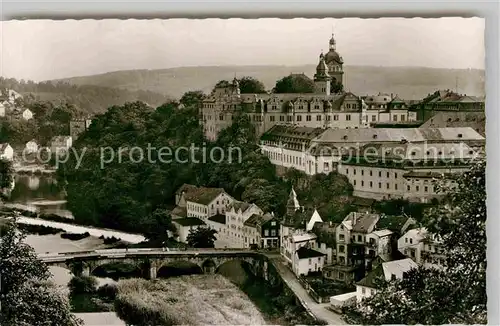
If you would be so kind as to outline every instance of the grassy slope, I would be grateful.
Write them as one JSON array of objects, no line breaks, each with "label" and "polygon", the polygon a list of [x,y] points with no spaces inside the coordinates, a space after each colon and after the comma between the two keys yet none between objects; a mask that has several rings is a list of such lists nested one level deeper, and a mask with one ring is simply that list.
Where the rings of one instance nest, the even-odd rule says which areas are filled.
[{"label": "grassy slope", "polygon": [[[184,92],[198,89],[209,92],[217,81],[223,79],[231,79],[235,76],[251,76],[260,79],[268,89],[272,88],[277,80],[291,73],[304,73],[312,78],[316,65],[304,65],[302,66],[225,66],[203,67],[185,67],[156,70],[133,70],[113,72],[97,75],[67,78],[62,80],[79,85],[86,84],[122,88],[132,90],[148,90],[159,93],[180,97]],[[413,67],[385,67],[363,66],[345,66],[345,72],[347,89],[359,95],[371,94],[379,92],[394,93],[405,99],[418,99],[438,89],[455,89],[456,79],[458,77],[458,92],[480,96],[484,95],[484,70],[444,69]]]}]

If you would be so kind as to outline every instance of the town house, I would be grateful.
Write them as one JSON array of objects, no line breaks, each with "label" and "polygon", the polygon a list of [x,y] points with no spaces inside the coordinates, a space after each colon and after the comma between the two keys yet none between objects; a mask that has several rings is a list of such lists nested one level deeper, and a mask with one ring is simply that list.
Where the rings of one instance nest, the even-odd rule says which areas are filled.
[{"label": "town house", "polygon": [[0,159],[3,160],[12,161],[14,156],[14,151],[10,144],[6,143],[2,143],[1,145],[0,143]]},{"label": "town house", "polygon": [[51,145],[50,149],[52,153],[58,154],[58,155],[67,153],[72,146],[72,137],[70,136],[54,136],[51,141]]},{"label": "town house", "polygon": [[235,200],[221,188],[210,188],[200,187],[188,192],[184,194],[186,203],[186,211],[187,217],[197,217],[206,222],[207,218],[217,215],[225,215],[226,207]]}]

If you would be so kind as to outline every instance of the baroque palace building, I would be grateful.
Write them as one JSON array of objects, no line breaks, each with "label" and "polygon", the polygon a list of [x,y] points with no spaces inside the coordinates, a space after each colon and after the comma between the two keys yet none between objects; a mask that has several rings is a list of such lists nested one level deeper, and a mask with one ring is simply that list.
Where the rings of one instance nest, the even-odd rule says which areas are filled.
[{"label": "baroque palace building", "polygon": [[236,77],[230,85],[215,88],[211,94],[203,102],[200,114],[206,138],[210,140],[215,140],[221,130],[231,125],[235,115],[240,112],[247,114],[256,126],[258,137],[276,125],[290,125],[299,127],[344,129],[365,128],[376,122],[406,122],[416,120],[416,115],[409,111],[404,102],[395,96],[386,99],[387,105],[377,106],[366,104],[363,98],[350,92],[331,93],[331,83],[343,85],[344,81],[343,60],[337,51],[335,39],[333,33],[329,43],[329,51],[325,54],[321,53],[314,77],[315,93],[277,93],[255,94],[241,94]]}]

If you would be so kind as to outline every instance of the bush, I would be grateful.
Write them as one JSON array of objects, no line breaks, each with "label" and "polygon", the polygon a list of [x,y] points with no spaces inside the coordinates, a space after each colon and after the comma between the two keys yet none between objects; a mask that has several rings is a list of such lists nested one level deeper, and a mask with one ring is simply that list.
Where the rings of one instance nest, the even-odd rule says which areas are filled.
[{"label": "bush", "polygon": [[91,276],[75,276],[69,281],[68,286],[71,292],[71,295],[88,293],[89,294],[95,293],[98,283],[97,279],[95,277]]},{"label": "bush", "polygon": [[88,237],[91,235],[87,232],[86,232],[82,234],[67,233],[63,233],[59,236],[64,239],[68,239],[73,241],[77,241]]},{"label": "bush", "polygon": [[112,283],[113,284],[105,284],[102,286],[98,288],[97,293],[99,297],[108,300],[113,300],[115,299],[118,292],[118,290],[117,285]]}]

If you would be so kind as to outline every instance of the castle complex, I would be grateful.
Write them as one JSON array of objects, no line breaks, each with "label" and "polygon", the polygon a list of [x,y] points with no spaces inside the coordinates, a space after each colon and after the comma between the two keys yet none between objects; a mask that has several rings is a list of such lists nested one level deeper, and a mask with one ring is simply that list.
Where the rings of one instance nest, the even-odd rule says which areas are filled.
[{"label": "castle complex", "polygon": [[231,125],[234,115],[238,112],[243,112],[248,115],[255,125],[258,137],[276,125],[287,125],[303,127],[344,129],[355,128],[365,128],[376,122],[407,122],[416,120],[416,114],[409,111],[404,101],[392,95],[379,94],[384,100],[383,105],[367,105],[363,98],[350,92],[332,92],[332,89],[343,88],[331,86],[343,86],[344,81],[343,60],[337,51],[335,39],[333,33],[329,43],[329,51],[325,54],[321,53],[314,77],[315,93],[278,93],[256,94],[241,94],[237,78],[233,80],[232,84],[216,87],[210,95],[203,102],[201,115],[205,136],[210,140],[215,140],[221,130]]}]

